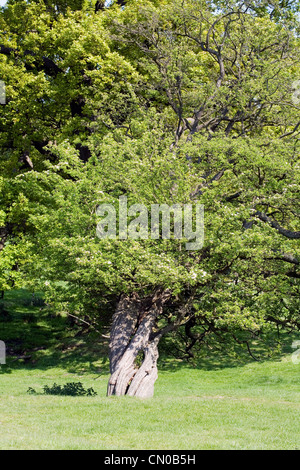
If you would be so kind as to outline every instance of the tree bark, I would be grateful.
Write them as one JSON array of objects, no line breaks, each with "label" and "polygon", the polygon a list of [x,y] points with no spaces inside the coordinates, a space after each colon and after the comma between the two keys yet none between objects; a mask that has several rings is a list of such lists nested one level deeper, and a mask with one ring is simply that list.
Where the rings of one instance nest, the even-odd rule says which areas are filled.
[{"label": "tree bark", "polygon": [[[120,396],[126,395],[144,398],[152,397],[154,393],[154,386],[157,376],[158,343],[160,336],[155,334],[154,329],[158,317],[162,311],[164,304],[170,296],[170,292],[158,290],[153,296],[145,298],[141,298],[137,295],[127,296],[123,295],[118,304],[113,317],[110,340],[110,369],[111,375],[108,383],[107,396],[114,395]],[[137,364],[138,354],[142,354],[141,364]]]},{"label": "tree bark", "polygon": [[278,222],[276,220],[272,220],[270,217],[263,213],[259,211],[258,211],[254,214],[259,217],[259,219],[265,222],[267,222],[274,228],[282,235],[288,238],[293,239],[299,239],[300,237],[300,231],[292,231],[284,228],[280,226]]}]

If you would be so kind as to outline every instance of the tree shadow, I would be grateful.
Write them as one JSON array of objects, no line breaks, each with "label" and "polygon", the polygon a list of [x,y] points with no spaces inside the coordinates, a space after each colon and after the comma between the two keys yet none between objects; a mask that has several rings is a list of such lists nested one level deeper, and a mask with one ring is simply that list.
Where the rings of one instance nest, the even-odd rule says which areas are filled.
[{"label": "tree shadow", "polygon": [[57,367],[64,369],[71,373],[81,373],[88,372],[100,375],[108,372],[109,368],[108,359],[108,341],[103,339],[100,334],[75,322],[71,317],[53,314],[42,301],[42,297],[36,294],[32,294],[25,290],[21,290],[8,292],[0,303],[0,339],[5,342],[6,350],[6,364],[2,364],[0,368],[0,374],[9,374],[18,369],[35,370],[45,370]]},{"label": "tree shadow", "polygon": [[[299,332],[295,331],[291,332],[281,331],[279,335],[277,329],[254,339],[247,344],[239,344],[229,336],[221,342],[213,339],[203,344],[199,345],[193,357],[178,359],[179,351],[178,343],[175,344],[174,338],[165,338],[161,346],[161,350],[158,365],[161,370],[165,370],[169,372],[175,372],[182,368],[199,369],[208,371],[245,366],[249,364],[276,361],[280,361],[289,354],[292,355],[294,351],[292,345],[295,340],[299,339]],[[185,351],[181,347],[181,355]]]},{"label": "tree shadow", "polygon": [[[0,302],[0,339],[4,341],[7,349],[6,364],[0,366],[0,374],[10,374],[15,370],[24,369],[32,371],[37,370],[44,371],[53,368],[60,368],[69,373],[80,374],[90,373],[99,376],[109,374],[108,345],[108,339],[104,339],[100,334],[69,317],[55,314],[48,309],[43,302],[42,294],[33,294],[25,290],[8,291]],[[228,336],[223,338],[223,343],[216,339],[212,339],[201,345],[196,349],[194,357],[187,359],[178,359],[182,345],[177,337],[171,335],[164,338],[159,345],[160,353],[158,364],[158,369],[164,371],[175,372],[182,368],[199,369],[208,371],[245,366],[250,363],[254,363],[256,358],[259,362],[279,360],[287,354],[293,354],[292,344],[295,339],[299,339],[299,334],[283,332],[278,336],[278,330],[274,331],[262,338],[254,338],[251,344],[252,357],[249,353],[248,347],[244,344],[239,344]]]}]

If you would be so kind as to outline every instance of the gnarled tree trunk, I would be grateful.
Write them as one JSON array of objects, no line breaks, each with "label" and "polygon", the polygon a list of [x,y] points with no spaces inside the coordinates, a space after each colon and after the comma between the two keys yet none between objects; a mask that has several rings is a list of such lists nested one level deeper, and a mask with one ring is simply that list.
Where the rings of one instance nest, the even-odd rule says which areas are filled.
[{"label": "gnarled tree trunk", "polygon": [[[110,340],[110,369],[111,375],[108,384],[107,395],[124,395],[135,396],[144,398],[153,396],[154,390],[154,384],[157,378],[157,370],[158,348],[159,335],[155,335],[153,329],[166,301],[170,296],[170,291],[158,291],[152,296],[142,299],[137,295],[127,296],[123,295],[118,304],[113,317]],[[137,358],[142,354],[143,357],[141,365],[137,365]]]}]

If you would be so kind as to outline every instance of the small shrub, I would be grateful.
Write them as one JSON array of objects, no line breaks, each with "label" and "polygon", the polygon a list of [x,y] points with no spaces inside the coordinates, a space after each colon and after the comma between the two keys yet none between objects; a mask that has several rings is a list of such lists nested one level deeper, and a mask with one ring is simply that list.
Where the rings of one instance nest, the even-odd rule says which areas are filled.
[{"label": "small shrub", "polygon": [[[52,395],[85,396],[94,396],[98,394],[91,388],[85,389],[81,382],[70,382],[62,386],[55,383],[51,386],[45,385],[43,388],[43,394]],[[29,387],[27,391],[28,394],[34,394],[37,392],[33,388]]]}]

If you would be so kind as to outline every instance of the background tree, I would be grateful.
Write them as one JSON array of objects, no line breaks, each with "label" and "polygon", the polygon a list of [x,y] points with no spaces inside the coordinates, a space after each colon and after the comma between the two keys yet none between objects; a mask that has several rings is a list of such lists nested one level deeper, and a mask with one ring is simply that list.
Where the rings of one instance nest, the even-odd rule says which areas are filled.
[{"label": "background tree", "polygon": [[[125,101],[137,76],[131,65],[116,52],[110,50],[101,15],[96,15],[82,2],[75,7],[71,1],[62,11],[58,6],[49,10],[48,5],[43,2],[27,1],[10,1],[0,14],[0,48],[1,80],[6,84],[6,105],[0,106],[1,132],[0,138],[1,154],[1,204],[0,237],[1,263],[1,290],[6,290],[15,285],[15,278],[19,276],[18,267],[26,255],[26,246],[23,239],[23,234],[32,230],[28,217],[28,202],[37,203],[39,194],[32,194],[25,198],[17,176],[31,170],[44,171],[48,163],[58,163],[58,158],[52,147],[68,139],[71,146],[77,150],[82,161],[86,161],[92,156],[86,143],[88,136],[94,132],[92,123],[97,119],[98,135],[104,135],[108,128],[100,121],[99,110],[94,108],[95,90],[97,91],[97,99],[107,103],[108,95],[113,96],[115,87],[118,88],[119,107],[123,105],[122,95],[124,91]],[[124,81],[122,91],[117,79],[122,76]],[[106,117],[115,112],[106,106]]]}]

